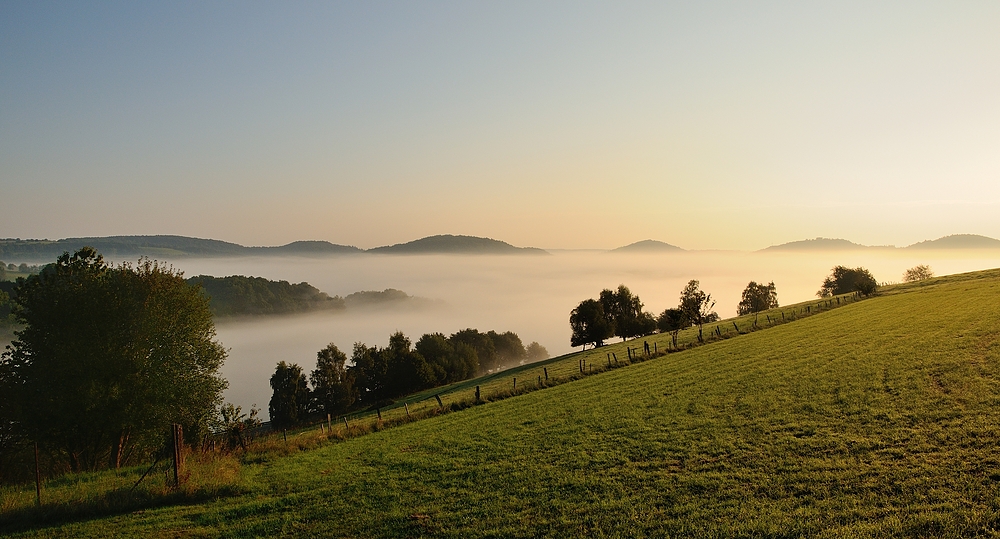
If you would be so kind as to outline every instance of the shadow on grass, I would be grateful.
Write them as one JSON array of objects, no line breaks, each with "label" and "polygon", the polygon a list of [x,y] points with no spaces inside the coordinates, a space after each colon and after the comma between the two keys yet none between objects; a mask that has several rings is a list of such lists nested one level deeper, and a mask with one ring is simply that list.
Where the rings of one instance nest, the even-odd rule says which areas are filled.
[{"label": "shadow on grass", "polygon": [[135,490],[126,487],[92,496],[85,500],[70,502],[58,502],[10,510],[0,515],[0,536],[17,532],[33,531],[96,518],[116,516],[153,508],[200,503],[216,499],[240,495],[244,491],[233,485],[204,489],[190,490],[176,489],[166,492],[155,492],[147,490]]}]

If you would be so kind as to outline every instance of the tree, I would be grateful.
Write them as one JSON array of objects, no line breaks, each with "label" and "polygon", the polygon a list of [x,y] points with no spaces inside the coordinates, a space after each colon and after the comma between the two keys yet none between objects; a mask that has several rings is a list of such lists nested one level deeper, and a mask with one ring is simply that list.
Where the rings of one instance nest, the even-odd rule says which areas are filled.
[{"label": "tree", "polygon": [[159,448],[170,423],[194,427],[212,413],[227,383],[217,374],[227,354],[217,341],[209,305],[198,289],[185,283],[180,272],[143,258],[137,265],[108,266],[94,248],[84,247],[73,254],[65,253],[39,273],[19,282],[14,299],[14,315],[23,326],[1,361],[0,392],[13,408],[9,412],[18,431],[66,459],[72,470],[96,469],[106,463],[114,467],[139,460]]},{"label": "tree", "polygon": [[528,362],[540,361],[541,360],[548,359],[550,355],[546,348],[533,340],[526,348],[526,358]]},{"label": "tree", "polygon": [[604,340],[614,335],[613,327],[606,316],[601,302],[591,299],[581,301],[578,307],[572,310],[570,316],[570,325],[572,330],[571,343],[572,347],[593,343],[596,348],[604,345]]},{"label": "tree", "polygon": [[743,291],[741,301],[738,305],[737,312],[740,316],[751,314],[755,314],[754,325],[757,326],[757,316],[760,311],[778,307],[777,297],[775,283],[771,282],[767,285],[759,284],[751,280]]},{"label": "tree", "polygon": [[269,413],[271,424],[277,429],[283,429],[294,426],[305,420],[309,412],[310,394],[305,375],[299,365],[280,361],[270,379],[272,394],[269,404]]},{"label": "tree", "polygon": [[817,296],[822,297],[858,292],[866,296],[874,295],[877,291],[877,282],[870,272],[862,267],[852,269],[839,265],[832,268],[831,273],[822,283],[821,289],[817,292]]},{"label": "tree", "polygon": [[448,339],[453,343],[462,343],[467,345],[474,349],[477,355],[480,373],[485,373],[494,370],[500,366],[500,359],[492,339],[487,334],[479,332],[477,329],[468,328],[459,331],[451,335]]},{"label": "tree", "polygon": [[710,295],[701,290],[699,281],[695,280],[690,280],[680,294],[680,301],[679,308],[688,320],[699,327],[698,338],[699,342],[703,342],[703,324],[719,319],[717,313],[711,311],[715,304]]},{"label": "tree", "polygon": [[679,308],[665,309],[659,316],[657,320],[657,327],[662,332],[671,334],[673,345],[676,349],[677,345],[679,331],[691,325],[691,324],[684,311]]},{"label": "tree", "polygon": [[914,282],[931,278],[935,275],[928,265],[918,265],[905,271],[903,278],[904,282]]},{"label": "tree", "polygon": [[440,333],[424,334],[415,345],[416,351],[425,359],[434,374],[434,385],[445,384],[467,379],[475,376],[479,369],[478,358],[475,350],[469,345],[459,342],[452,342]]},{"label": "tree", "polygon": [[625,340],[630,338],[648,334],[655,331],[656,323],[652,316],[642,311],[643,305],[639,297],[633,294],[623,283],[614,291],[605,288],[600,294],[600,301],[606,317],[613,330],[613,334]]},{"label": "tree", "polygon": [[490,330],[487,335],[493,343],[498,359],[499,366],[512,365],[518,364],[526,358],[526,351],[520,338],[516,333],[509,331],[502,333]]},{"label": "tree", "polygon": [[317,353],[317,365],[310,375],[310,381],[312,386],[313,410],[318,413],[336,415],[346,411],[357,399],[357,393],[355,389],[353,376],[346,369],[347,356],[337,348],[335,344],[331,343]]}]

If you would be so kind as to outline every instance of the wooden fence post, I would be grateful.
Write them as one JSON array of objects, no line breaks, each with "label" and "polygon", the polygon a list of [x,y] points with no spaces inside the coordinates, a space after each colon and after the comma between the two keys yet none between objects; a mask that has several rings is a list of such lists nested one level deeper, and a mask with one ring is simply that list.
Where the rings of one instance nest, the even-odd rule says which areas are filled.
[{"label": "wooden fence post", "polygon": [[349,430],[349,425],[348,420],[346,414],[343,418],[345,426],[346,427],[344,428]]},{"label": "wooden fence post", "polygon": [[516,377],[514,377],[513,380],[513,390],[516,391]]},{"label": "wooden fence post", "polygon": [[547,380],[548,382],[548,378],[547,367],[543,367],[544,374],[546,382]]},{"label": "wooden fence post", "polygon": [[439,408],[443,408],[443,403],[441,399],[439,394],[435,394],[435,397],[437,402],[439,406]]},{"label": "wooden fence post", "polygon": [[332,427],[331,414],[328,413],[327,416],[327,430],[332,433]]},{"label": "wooden fence post", "polygon": [[35,471],[36,493],[36,506],[41,506],[40,493],[40,476],[39,465],[38,446],[37,441],[34,444],[34,455]]},{"label": "wooden fence post", "polygon": [[378,420],[381,421],[382,419],[380,408],[376,408],[377,416]]},{"label": "wooden fence post", "polygon": [[173,453],[173,467],[174,483],[175,487],[179,487],[180,483],[180,479],[183,472],[183,434],[181,424],[172,424],[172,431]]},{"label": "wooden fence post", "polygon": [[407,417],[410,417],[410,413],[408,407],[408,403],[404,402],[404,407]]}]

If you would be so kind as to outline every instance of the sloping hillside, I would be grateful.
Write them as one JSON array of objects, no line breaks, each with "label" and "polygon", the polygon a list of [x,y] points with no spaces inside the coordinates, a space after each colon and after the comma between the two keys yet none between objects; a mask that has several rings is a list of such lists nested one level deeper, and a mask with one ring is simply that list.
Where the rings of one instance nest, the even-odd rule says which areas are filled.
[{"label": "sloping hillside", "polygon": [[[963,537],[992,534],[1000,523],[1000,308],[1000,270],[892,286],[879,296],[784,324],[520,396],[409,424],[286,457],[262,459],[246,466],[234,496],[31,531],[26,535],[113,536],[218,536],[449,537],[688,536],[711,537]],[[587,352],[594,363],[618,347]]]}]

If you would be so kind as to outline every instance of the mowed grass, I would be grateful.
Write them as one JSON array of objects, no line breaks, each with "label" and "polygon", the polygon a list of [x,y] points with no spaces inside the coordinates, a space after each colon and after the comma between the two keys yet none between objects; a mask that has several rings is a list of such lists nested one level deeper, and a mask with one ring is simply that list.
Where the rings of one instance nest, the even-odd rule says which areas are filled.
[{"label": "mowed grass", "polygon": [[275,456],[242,466],[236,495],[126,514],[21,530],[13,536],[160,537],[193,536],[215,537],[304,536],[355,537],[687,537],[947,537],[996,536],[1000,519],[1000,271],[990,271],[888,289],[884,295],[785,324],[530,393],[285,456]]}]

